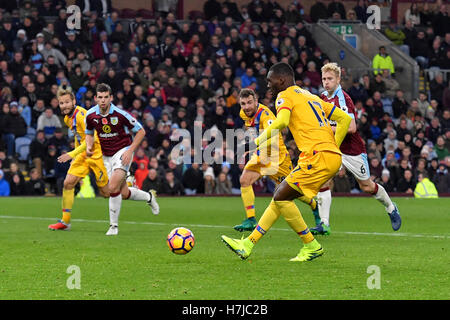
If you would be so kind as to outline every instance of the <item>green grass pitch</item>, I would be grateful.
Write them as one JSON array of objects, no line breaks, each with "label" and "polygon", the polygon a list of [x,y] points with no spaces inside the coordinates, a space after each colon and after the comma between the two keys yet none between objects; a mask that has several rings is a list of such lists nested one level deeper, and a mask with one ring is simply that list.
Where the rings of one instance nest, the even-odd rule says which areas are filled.
[{"label": "green grass pitch", "polygon": [[[103,199],[76,199],[72,216],[72,230],[68,232],[51,232],[46,227],[60,217],[60,198],[0,198],[0,299],[143,299],[154,300],[191,299],[218,300],[241,299],[273,300],[284,299],[448,299],[450,295],[449,283],[450,247],[450,199],[420,200],[405,198],[396,199],[404,223],[399,232],[392,232],[389,218],[381,205],[371,198],[333,198],[331,215],[332,235],[317,238],[326,251],[322,257],[308,263],[293,263],[288,260],[297,254],[301,246],[300,239],[281,218],[257,245],[249,259],[243,262],[221,242],[220,236],[241,237],[232,227],[242,221],[244,214],[240,197],[210,198],[160,198],[161,214],[154,217],[144,202],[124,201],[120,221],[120,231],[117,237],[104,236],[109,224],[108,201]],[[166,244],[166,236],[175,226],[185,226],[193,231],[196,241],[193,252],[180,257],[170,252]],[[79,267],[80,289],[68,289],[67,282],[73,274],[66,271],[73,265]],[[375,274],[368,271],[369,266],[378,266],[380,289],[369,289],[367,285]],[[259,219],[271,198],[256,198],[257,215]],[[297,203],[309,226],[313,225],[313,218],[309,208],[303,204]]]}]

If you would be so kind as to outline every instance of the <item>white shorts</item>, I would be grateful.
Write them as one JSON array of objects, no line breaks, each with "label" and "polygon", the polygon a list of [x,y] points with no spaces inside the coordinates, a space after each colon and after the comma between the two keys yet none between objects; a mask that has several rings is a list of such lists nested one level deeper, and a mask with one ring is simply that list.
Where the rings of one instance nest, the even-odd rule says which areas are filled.
[{"label": "white shorts", "polygon": [[131,163],[131,161],[129,165],[125,166],[122,163],[122,157],[123,153],[129,148],[128,146],[123,148],[117,152],[112,156],[103,156],[103,161],[109,178],[111,178],[112,174],[113,173],[115,169],[121,169],[128,173]]},{"label": "white shorts", "polygon": [[366,180],[370,178],[370,173],[369,166],[367,158],[367,154],[363,153],[355,156],[350,155],[342,154],[342,166],[352,173],[355,178],[361,181]]}]

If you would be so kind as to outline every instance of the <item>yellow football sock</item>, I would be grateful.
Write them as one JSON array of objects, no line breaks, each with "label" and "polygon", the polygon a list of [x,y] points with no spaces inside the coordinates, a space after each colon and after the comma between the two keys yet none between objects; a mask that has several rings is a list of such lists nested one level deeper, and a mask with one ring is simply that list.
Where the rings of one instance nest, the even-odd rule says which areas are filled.
[{"label": "yellow football sock", "polygon": [[304,244],[306,244],[314,240],[314,237],[309,230],[298,208],[293,201],[275,201],[276,205],[283,216],[292,229],[300,236]]},{"label": "yellow football sock", "polygon": [[69,224],[70,223],[71,215],[71,211],[73,206],[74,200],[74,189],[66,190],[68,189],[63,189],[62,202],[62,207],[63,215],[62,219],[64,223]]},{"label": "yellow football sock", "polygon": [[241,187],[241,196],[246,213],[247,217],[248,218],[255,217],[255,205],[254,207],[255,197],[254,192],[252,186],[247,186],[249,187]]},{"label": "yellow football sock", "polygon": [[317,203],[315,199],[314,198],[310,198],[304,195],[298,198],[298,199],[304,203],[308,204],[311,208],[313,210],[315,210],[316,209]]},{"label": "yellow football sock", "polygon": [[280,216],[280,212],[277,207],[273,200],[271,202],[260,219],[257,226],[249,236],[250,241],[255,244],[261,239],[263,235],[267,232]]}]

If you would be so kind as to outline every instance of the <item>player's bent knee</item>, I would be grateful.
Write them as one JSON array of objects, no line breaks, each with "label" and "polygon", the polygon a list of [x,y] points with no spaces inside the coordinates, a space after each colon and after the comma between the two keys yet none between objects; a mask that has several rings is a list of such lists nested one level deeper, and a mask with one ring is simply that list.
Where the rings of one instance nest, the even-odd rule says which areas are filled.
[{"label": "player's bent knee", "polygon": [[108,190],[105,186],[104,188],[100,188],[99,191],[100,195],[105,198],[109,198],[110,196],[109,188]]},{"label": "player's bent knee", "polygon": [[65,190],[70,190],[74,189],[77,182],[76,180],[74,181],[70,179],[65,179],[64,182],[63,186]]},{"label": "player's bent knee", "polygon": [[240,181],[241,188],[242,187],[247,187],[251,185],[250,181],[251,180],[246,177],[241,176]]}]

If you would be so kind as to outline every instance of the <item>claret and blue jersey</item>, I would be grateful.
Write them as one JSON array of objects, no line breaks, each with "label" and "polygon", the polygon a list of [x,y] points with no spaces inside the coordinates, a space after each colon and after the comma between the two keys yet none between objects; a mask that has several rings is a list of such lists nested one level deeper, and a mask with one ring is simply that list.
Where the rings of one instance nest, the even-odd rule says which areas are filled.
[{"label": "claret and blue jersey", "polygon": [[88,110],[86,117],[86,134],[94,134],[94,131],[97,131],[101,146],[102,151],[104,156],[112,156],[123,148],[132,144],[132,137],[131,132],[137,133],[136,132],[143,128],[142,126],[132,115],[112,104],[111,104],[108,115],[102,115],[100,111],[100,107],[97,105]]}]

